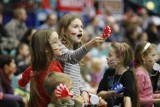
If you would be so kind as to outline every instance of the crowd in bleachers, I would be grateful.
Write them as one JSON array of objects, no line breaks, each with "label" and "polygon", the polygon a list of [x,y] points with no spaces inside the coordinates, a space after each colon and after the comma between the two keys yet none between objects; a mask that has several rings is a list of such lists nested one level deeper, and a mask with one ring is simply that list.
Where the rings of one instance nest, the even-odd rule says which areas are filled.
[{"label": "crowd in bleachers", "polygon": [[[96,92],[100,82],[108,68],[109,67],[107,63],[106,58],[108,54],[110,44],[114,42],[124,42],[128,44],[134,52],[136,45],[144,41],[146,41],[155,44],[157,53],[156,58],[157,63],[160,63],[160,25],[155,21],[154,17],[158,17],[159,16],[152,16],[147,13],[147,9],[141,7],[138,11],[134,11],[130,8],[127,9],[120,19],[117,20],[112,14],[112,10],[109,10],[106,8],[103,9],[104,12],[100,14],[96,13],[95,9],[91,10],[85,14],[87,18],[81,20],[87,20],[87,23],[84,23],[85,26],[83,27],[84,31],[82,42],[86,43],[96,37],[102,36],[103,28],[107,25],[112,28],[112,33],[110,37],[106,39],[105,43],[102,45],[100,45],[96,48],[92,48],[90,52],[86,55],[80,63],[81,67],[81,72],[83,79],[84,84],[88,92],[96,94]],[[13,12],[13,16],[11,20],[4,25],[3,22],[3,13],[4,12],[0,11],[0,85],[1,83],[0,90],[0,101],[2,97],[1,93],[2,89],[7,95],[6,99],[12,99],[8,103],[7,107],[11,106],[9,104],[15,104],[11,107],[23,107],[26,105],[29,98],[29,91],[30,93],[29,85],[24,88],[20,88],[17,83],[25,69],[27,69],[31,63],[30,46],[33,34],[38,30],[43,29],[56,30],[58,21],[58,14],[55,9],[47,15],[45,22],[37,27],[30,28],[26,25],[25,21],[27,20],[27,13],[25,8],[16,8]],[[151,77],[154,92],[158,92],[160,89],[159,81],[160,81],[159,77],[159,73],[156,75]],[[13,99],[19,102],[20,106],[18,106],[17,102],[12,102]],[[11,62],[14,66],[5,66],[10,64]],[[156,20],[160,22],[160,17]],[[13,87],[9,86],[13,83]],[[38,43],[36,47],[39,47]],[[154,71],[150,73],[156,73]],[[5,81],[5,83],[1,82]]]}]

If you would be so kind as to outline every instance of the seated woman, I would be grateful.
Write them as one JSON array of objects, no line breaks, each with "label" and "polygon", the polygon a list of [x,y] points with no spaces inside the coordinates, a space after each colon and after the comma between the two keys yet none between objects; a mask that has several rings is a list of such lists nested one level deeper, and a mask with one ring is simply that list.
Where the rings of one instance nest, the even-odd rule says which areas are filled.
[{"label": "seated woman", "polygon": [[16,73],[16,65],[13,57],[4,55],[1,55],[0,58],[0,107],[24,107],[26,102],[26,99],[21,96],[17,95],[16,97],[14,94],[13,87],[11,85],[12,76],[13,78],[15,71]]}]

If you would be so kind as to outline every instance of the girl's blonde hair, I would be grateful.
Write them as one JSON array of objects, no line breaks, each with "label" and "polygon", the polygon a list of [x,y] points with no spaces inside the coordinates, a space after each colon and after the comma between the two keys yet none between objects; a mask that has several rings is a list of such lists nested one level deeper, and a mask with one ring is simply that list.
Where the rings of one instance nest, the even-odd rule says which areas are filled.
[{"label": "girl's blonde hair", "polygon": [[59,38],[64,45],[68,48],[76,49],[80,47],[82,45],[81,41],[80,43],[75,43],[74,46],[71,44],[71,40],[70,42],[69,39],[67,35],[64,33],[68,30],[68,26],[72,23],[71,22],[76,19],[80,19],[81,20],[78,16],[70,14],[65,14],[67,15],[62,16],[59,21],[57,27],[57,32],[59,36]]},{"label": "girl's blonde hair", "polygon": [[116,53],[117,53],[117,57],[121,58],[119,59],[123,61],[124,68],[125,67],[127,67],[133,60],[133,53],[131,48],[128,44],[124,43],[113,42],[111,45],[111,47],[113,47],[114,48]]},{"label": "girl's blonde hair", "polygon": [[135,67],[137,67],[141,65],[143,65],[143,59],[142,58],[143,56],[147,56],[152,50],[156,48],[155,45],[148,42],[142,42],[138,44],[137,45],[134,53],[135,63]]},{"label": "girl's blonde hair", "polygon": [[51,97],[55,96],[54,95],[54,93],[53,93],[57,86],[61,83],[66,84],[67,87],[68,85],[72,80],[69,75],[68,75],[64,73],[51,72],[47,74],[44,80],[44,88],[47,94]]}]

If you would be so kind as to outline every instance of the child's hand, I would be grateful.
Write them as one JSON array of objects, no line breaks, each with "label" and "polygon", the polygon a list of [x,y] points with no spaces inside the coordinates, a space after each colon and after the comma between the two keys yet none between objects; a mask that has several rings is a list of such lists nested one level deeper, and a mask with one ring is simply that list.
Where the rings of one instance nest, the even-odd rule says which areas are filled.
[{"label": "child's hand", "polygon": [[87,105],[89,102],[89,94],[85,91],[83,91],[81,95],[84,100],[84,101]]},{"label": "child's hand", "polygon": [[153,99],[153,103],[156,104],[160,104],[160,99]]},{"label": "child's hand", "polygon": [[28,102],[27,98],[23,97],[22,100],[22,101],[26,106]]},{"label": "child's hand", "polygon": [[73,99],[75,103],[75,107],[82,107],[82,106],[84,103],[84,99],[79,95],[75,95],[73,98]]},{"label": "child's hand", "polygon": [[106,107],[107,103],[108,102],[105,102],[100,96],[99,98],[99,102],[98,107]]},{"label": "child's hand", "polygon": [[105,39],[102,37],[96,37],[94,38],[87,43],[86,44],[87,49],[89,49],[89,50],[94,47],[98,47],[104,43]]}]

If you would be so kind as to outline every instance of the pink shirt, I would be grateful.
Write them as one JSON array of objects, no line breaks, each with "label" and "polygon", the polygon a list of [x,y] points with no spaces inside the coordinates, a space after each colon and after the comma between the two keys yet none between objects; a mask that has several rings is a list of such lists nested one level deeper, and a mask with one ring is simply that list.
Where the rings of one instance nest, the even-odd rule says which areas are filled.
[{"label": "pink shirt", "polygon": [[157,97],[157,95],[155,94],[153,94],[153,90],[150,78],[148,72],[141,69],[136,69],[136,73],[138,86],[139,92],[140,102],[142,107],[154,107],[153,100],[153,99]]}]

